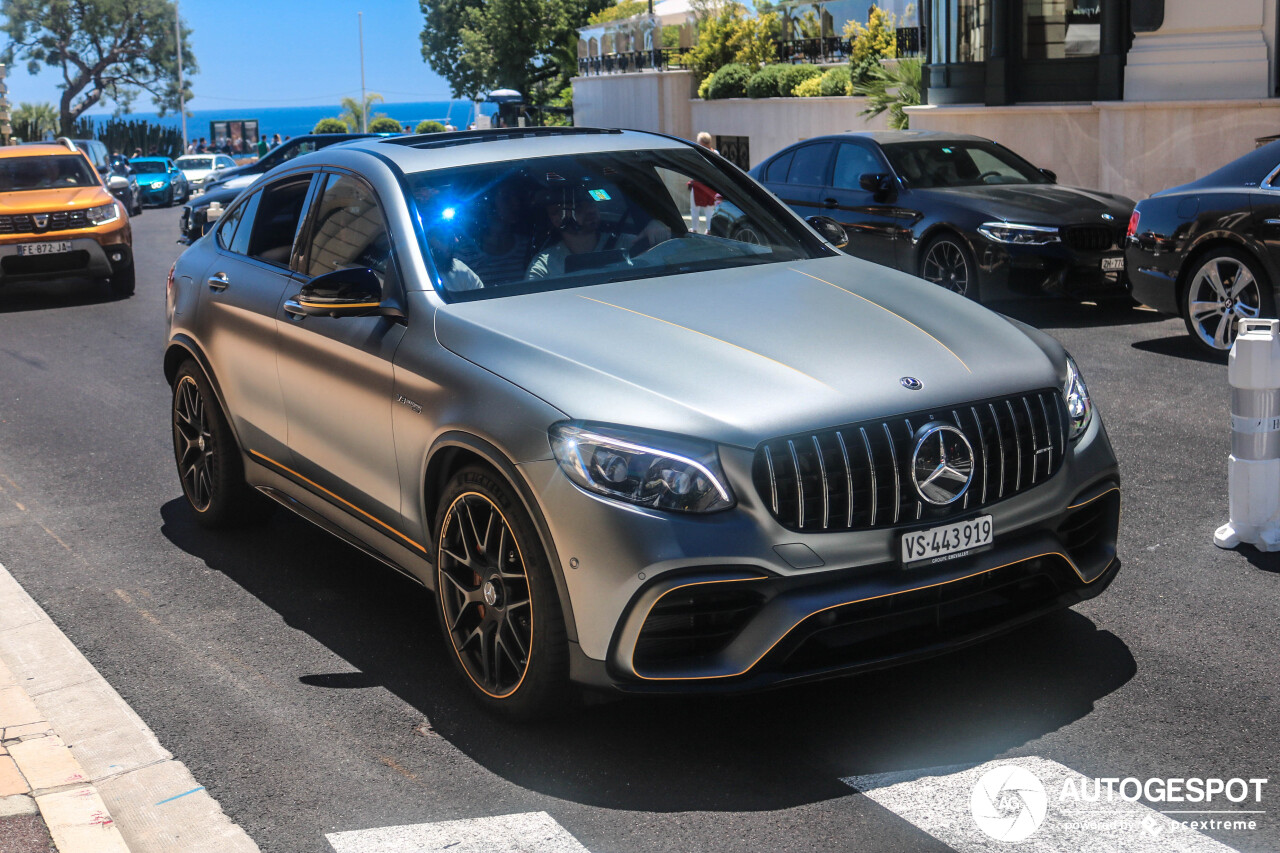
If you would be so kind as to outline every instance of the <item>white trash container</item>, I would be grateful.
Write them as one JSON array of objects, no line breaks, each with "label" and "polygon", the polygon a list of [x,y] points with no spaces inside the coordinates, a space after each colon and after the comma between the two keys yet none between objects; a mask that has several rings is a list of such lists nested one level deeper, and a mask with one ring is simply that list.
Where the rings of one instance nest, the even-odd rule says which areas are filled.
[{"label": "white trash container", "polygon": [[1242,543],[1252,544],[1262,551],[1280,551],[1280,320],[1240,319],[1238,335],[1229,355],[1228,380],[1232,389],[1231,406],[1232,445],[1228,464],[1229,486],[1229,522],[1217,529],[1213,541],[1221,548],[1233,548]]}]

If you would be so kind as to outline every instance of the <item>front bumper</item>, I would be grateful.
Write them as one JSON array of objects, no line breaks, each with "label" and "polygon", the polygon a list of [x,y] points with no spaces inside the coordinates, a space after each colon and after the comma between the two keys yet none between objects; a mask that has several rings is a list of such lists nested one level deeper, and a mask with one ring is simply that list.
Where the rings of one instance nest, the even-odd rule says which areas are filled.
[{"label": "front bumper", "polygon": [[[50,232],[38,235],[22,235],[27,239],[17,239],[0,245],[0,283],[27,281],[53,280],[79,276],[104,279],[133,264],[130,235],[126,220],[124,227],[102,232],[95,236],[85,236],[84,232]],[[20,256],[18,250],[19,243],[58,242],[65,240],[71,242],[71,251],[44,255]]]},{"label": "front bumper", "polygon": [[1021,493],[952,518],[991,514],[996,533],[992,549],[921,568],[903,568],[898,559],[902,532],[945,522],[836,533],[788,531],[776,522],[751,486],[751,451],[721,447],[721,460],[739,502],[732,510],[698,517],[659,513],[591,496],[570,483],[552,460],[522,465],[539,497],[563,572],[576,632],[571,674],[579,682],[637,692],[736,691],[878,667],[955,648],[1098,594],[1118,571],[1116,552],[1120,502],[1118,469],[1101,421],[1097,417],[1054,476]]},{"label": "front bumper", "polygon": [[172,184],[168,184],[158,189],[154,189],[149,185],[139,184],[138,197],[140,205],[161,206],[172,204],[175,194],[175,189]]},{"label": "front bumper", "polygon": [[984,298],[1002,295],[1045,295],[1087,300],[1120,298],[1130,295],[1129,277],[1124,270],[1103,271],[1103,258],[1124,258],[1124,250],[1118,245],[1100,250],[1075,249],[1061,242],[1040,246],[1019,246],[996,243],[979,237],[975,246],[975,254],[984,288]]}]

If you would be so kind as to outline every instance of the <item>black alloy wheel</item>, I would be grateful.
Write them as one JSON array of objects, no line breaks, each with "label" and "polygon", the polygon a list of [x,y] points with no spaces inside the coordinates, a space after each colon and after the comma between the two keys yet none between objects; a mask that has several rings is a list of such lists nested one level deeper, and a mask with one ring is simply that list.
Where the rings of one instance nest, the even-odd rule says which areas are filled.
[{"label": "black alloy wheel", "polygon": [[945,234],[931,239],[921,254],[920,278],[978,302],[979,294],[976,265],[969,250],[957,236]]},{"label": "black alloy wheel", "polygon": [[1237,336],[1239,319],[1276,318],[1274,300],[1270,283],[1258,263],[1242,250],[1223,246],[1194,261],[1183,299],[1182,312],[1188,333],[1203,352],[1223,353],[1230,350]]},{"label": "black alloy wheel", "polygon": [[489,708],[518,719],[540,716],[560,706],[567,680],[567,644],[563,619],[549,565],[532,524],[511,488],[486,468],[468,467],[454,476],[443,498],[436,526],[437,598],[442,625],[458,665],[477,699]]},{"label": "black alloy wheel", "polygon": [[263,517],[268,503],[245,483],[243,468],[234,436],[204,374],[194,362],[188,360],[179,368],[173,385],[172,422],[175,459],[184,495],[201,525],[210,528],[233,526]]}]

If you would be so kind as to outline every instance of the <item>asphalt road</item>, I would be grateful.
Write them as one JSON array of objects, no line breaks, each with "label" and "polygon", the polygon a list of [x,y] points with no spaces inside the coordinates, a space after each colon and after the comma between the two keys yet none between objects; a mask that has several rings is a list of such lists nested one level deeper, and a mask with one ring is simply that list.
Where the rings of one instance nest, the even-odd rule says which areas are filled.
[{"label": "asphalt road", "polygon": [[179,253],[176,210],[150,210],[134,222],[139,292],[131,299],[109,301],[85,282],[0,288],[0,560],[235,819],[266,851],[328,851],[327,832],[545,810],[590,851],[945,850],[949,847],[840,781],[843,777],[1037,755],[1090,777],[1268,777],[1257,830],[1204,833],[1242,851],[1280,850],[1280,682],[1276,620],[1280,610],[1280,557],[1215,549],[1212,531],[1227,518],[1228,400],[1225,365],[1196,357],[1178,322],[1142,310],[1121,316],[1058,303],[1015,306],[1010,312],[1059,336],[1080,363],[1111,434],[1123,471],[1122,573],[1103,596],[992,642],[933,661],[845,680],[743,698],[627,701],[590,705],[551,723],[521,728],[479,714],[453,678],[426,592],[312,526],[281,511],[264,527],[215,535],[197,527],[181,499],[169,438],[169,392],[161,373],[165,274]]}]

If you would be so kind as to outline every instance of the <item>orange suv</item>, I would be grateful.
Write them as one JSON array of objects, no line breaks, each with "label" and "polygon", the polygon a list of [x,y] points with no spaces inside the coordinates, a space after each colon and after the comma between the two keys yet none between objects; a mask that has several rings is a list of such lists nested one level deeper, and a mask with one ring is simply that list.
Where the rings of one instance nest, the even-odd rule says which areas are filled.
[{"label": "orange suv", "polygon": [[68,140],[55,143],[0,148],[0,285],[13,281],[48,280],[82,276],[103,280],[111,294],[122,297],[134,293],[135,283],[131,230],[127,213],[108,190],[87,157]]}]

